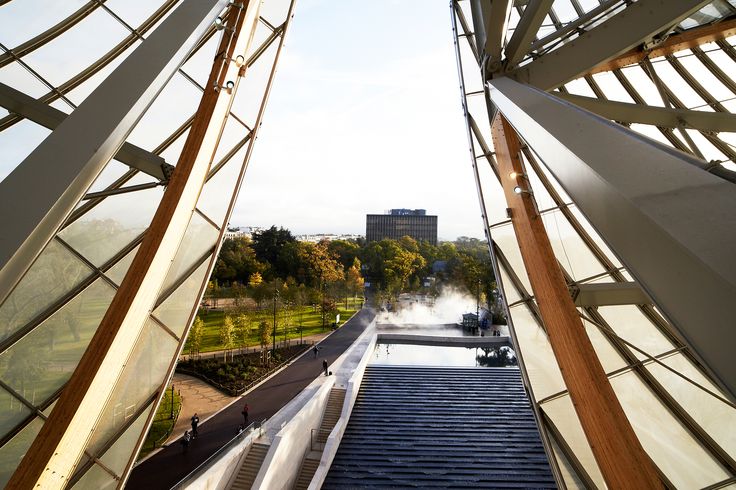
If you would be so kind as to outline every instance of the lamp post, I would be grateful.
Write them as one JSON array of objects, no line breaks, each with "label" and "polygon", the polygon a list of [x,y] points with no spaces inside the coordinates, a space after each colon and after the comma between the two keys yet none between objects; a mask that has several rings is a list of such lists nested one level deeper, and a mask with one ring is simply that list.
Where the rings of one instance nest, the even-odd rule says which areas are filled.
[{"label": "lamp post", "polygon": [[276,307],[277,299],[279,296],[279,291],[276,289],[273,298],[273,331],[272,335],[273,339],[272,350],[272,358],[275,358],[276,340],[276,318],[277,312]]},{"label": "lamp post", "polygon": [[285,346],[287,341],[288,327],[289,323],[291,319],[291,315],[289,309],[291,305],[291,301],[286,301],[284,304],[284,315],[285,319],[284,326],[284,344]]},{"label": "lamp post", "polygon": [[325,327],[325,307],[324,286],[324,282],[322,278],[322,274],[320,277],[321,307],[322,325],[322,331],[324,331]]},{"label": "lamp post", "polygon": [[480,321],[479,310],[480,296],[481,280],[479,277],[478,282],[477,290],[476,303],[476,315],[477,327],[480,328]]}]

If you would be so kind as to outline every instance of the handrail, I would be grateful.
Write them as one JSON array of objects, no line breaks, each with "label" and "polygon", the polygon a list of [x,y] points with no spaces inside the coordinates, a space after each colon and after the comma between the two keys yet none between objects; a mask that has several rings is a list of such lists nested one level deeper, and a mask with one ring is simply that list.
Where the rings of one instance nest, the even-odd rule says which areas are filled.
[{"label": "handrail", "polygon": [[265,418],[259,422],[252,422],[248,427],[225,444],[203,462],[174,485],[170,488],[173,490],[183,488],[183,485],[193,478],[211,467],[221,454],[257,430],[262,430],[263,425],[269,419]]}]

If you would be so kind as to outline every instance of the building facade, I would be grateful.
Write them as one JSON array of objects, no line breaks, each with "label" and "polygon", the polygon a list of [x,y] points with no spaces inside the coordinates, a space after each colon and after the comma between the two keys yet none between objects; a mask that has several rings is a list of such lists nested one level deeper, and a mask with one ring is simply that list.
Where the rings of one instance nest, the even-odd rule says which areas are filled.
[{"label": "building facade", "polygon": [[388,214],[370,214],[366,216],[366,238],[367,242],[385,239],[398,239],[404,236],[409,236],[418,241],[427,241],[433,245],[437,245],[437,216],[427,215],[425,210],[392,209]]}]

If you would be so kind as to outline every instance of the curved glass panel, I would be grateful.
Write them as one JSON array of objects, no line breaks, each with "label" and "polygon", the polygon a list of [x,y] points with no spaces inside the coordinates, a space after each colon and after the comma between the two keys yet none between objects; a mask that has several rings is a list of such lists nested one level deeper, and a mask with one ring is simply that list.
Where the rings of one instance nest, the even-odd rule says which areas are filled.
[{"label": "curved glass panel", "polygon": [[[146,230],[149,225],[163,195],[162,188],[153,188],[134,192],[110,196],[62,231],[59,236],[94,265],[100,267]],[[128,186],[151,181],[150,177],[139,174],[125,185]]]},{"label": "curved glass panel", "polygon": [[33,404],[39,405],[60,388],[70,377],[96,330],[114,294],[114,289],[103,280],[99,279],[24,337],[9,348],[0,355],[0,379]]},{"label": "curved glass panel", "polygon": [[89,442],[87,451],[96,455],[104,445],[141,409],[141,405],[149,399],[163,382],[164,376],[171,362],[172,356],[179,343],[153,321],[147,320],[132,352],[120,377],[116,383],[112,396],[106,403],[96,427]]},{"label": "curved glass panel", "polygon": [[0,332],[0,340],[4,340],[25,325],[37,315],[62,297],[92,274],[92,270],[82,262],[61,244],[53,239],[26,274],[18,285],[0,307],[0,324],[2,328]]},{"label": "curved glass panel", "polygon": [[188,321],[194,307],[195,302],[205,280],[211,258],[211,256],[206,259],[188,279],[181,285],[159,306],[153,311],[153,315],[163,323],[173,332],[180,337],[188,326]]}]

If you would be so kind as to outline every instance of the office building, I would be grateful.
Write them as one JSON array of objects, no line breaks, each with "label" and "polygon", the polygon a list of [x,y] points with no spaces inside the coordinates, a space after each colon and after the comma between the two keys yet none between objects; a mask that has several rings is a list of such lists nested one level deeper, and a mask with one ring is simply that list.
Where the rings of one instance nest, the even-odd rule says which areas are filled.
[{"label": "office building", "polygon": [[385,214],[367,214],[366,219],[366,238],[367,242],[385,239],[398,239],[404,236],[409,236],[418,241],[427,241],[433,245],[437,245],[437,216],[427,215],[424,209],[411,210],[407,209],[393,209]]}]

